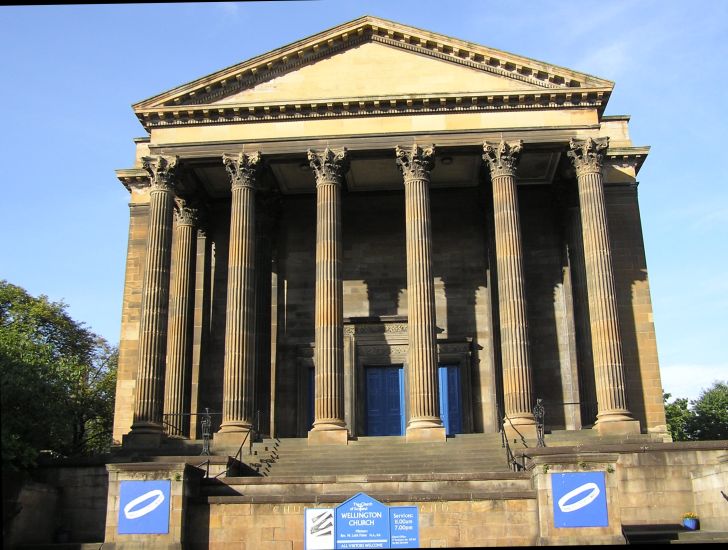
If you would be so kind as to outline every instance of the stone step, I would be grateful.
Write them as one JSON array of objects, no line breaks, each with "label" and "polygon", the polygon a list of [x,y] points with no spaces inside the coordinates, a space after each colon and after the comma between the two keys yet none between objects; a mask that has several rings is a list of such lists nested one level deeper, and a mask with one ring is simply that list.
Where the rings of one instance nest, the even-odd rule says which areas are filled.
[{"label": "stone step", "polygon": [[407,443],[405,437],[361,437],[345,445],[309,445],[307,438],[274,439],[264,439],[253,444],[251,454],[243,453],[241,460],[250,465],[262,475],[267,477],[296,476],[374,474],[379,472],[389,474],[430,473],[505,472],[509,472],[500,434],[464,434],[449,438],[444,442],[427,442]]},{"label": "stone step", "polygon": [[672,544],[698,544],[705,543],[709,544],[728,543],[728,532],[720,531],[702,531],[704,530],[688,531],[678,531],[678,539],[669,541]]},{"label": "stone step", "polygon": [[203,497],[259,496],[274,497],[287,497],[291,495],[308,495],[316,498],[334,493],[352,495],[362,490],[362,485],[366,486],[367,493],[398,494],[414,494],[439,498],[450,495],[478,494],[502,498],[536,498],[529,475],[510,473],[454,474],[438,474],[378,475],[364,476],[357,474],[345,476],[307,476],[272,478],[231,478],[202,480],[201,493]]}]

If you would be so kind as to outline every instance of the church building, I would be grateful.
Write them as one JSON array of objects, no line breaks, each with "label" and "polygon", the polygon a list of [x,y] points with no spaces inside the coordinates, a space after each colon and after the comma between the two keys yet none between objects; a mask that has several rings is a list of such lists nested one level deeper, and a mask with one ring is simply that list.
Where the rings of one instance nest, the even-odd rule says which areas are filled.
[{"label": "church building", "polygon": [[344,443],[362,436],[394,435],[417,441],[444,440],[449,434],[498,432],[502,426],[535,436],[534,404],[541,398],[547,429],[665,434],[665,419],[639,210],[637,176],[650,148],[631,143],[627,116],[603,115],[614,84],[601,78],[372,17],[363,17],[134,104],[134,110],[149,137],[137,139],[135,166],[116,172],[132,196],[114,436],[153,440],[164,434],[199,439],[199,414],[212,410],[214,441],[233,444],[250,429],[280,437],[307,437],[311,443]]}]

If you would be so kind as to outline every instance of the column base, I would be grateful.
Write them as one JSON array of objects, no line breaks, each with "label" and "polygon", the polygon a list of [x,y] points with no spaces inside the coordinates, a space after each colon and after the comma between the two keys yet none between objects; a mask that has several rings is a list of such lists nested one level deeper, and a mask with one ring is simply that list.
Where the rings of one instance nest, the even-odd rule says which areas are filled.
[{"label": "column base", "polygon": [[247,445],[251,443],[250,438],[252,435],[250,429],[244,430],[239,429],[234,431],[225,431],[221,430],[213,434],[212,442],[213,452],[221,452],[236,453],[244,441]]},{"label": "column base", "polygon": [[598,432],[600,436],[617,435],[638,435],[641,433],[639,420],[620,420],[618,421],[597,421],[593,428]]},{"label": "column base", "polygon": [[308,445],[348,445],[348,430],[344,427],[333,429],[313,429],[308,432]]},{"label": "column base", "polygon": [[442,426],[437,427],[407,427],[406,434],[406,443],[417,442],[446,442],[446,429]]},{"label": "column base", "polygon": [[122,450],[152,450],[159,449],[166,438],[165,434],[161,431],[153,432],[135,432],[133,431],[122,436]]},{"label": "column base", "polygon": [[527,442],[536,441],[538,437],[536,424],[534,423],[515,424],[511,425],[508,421],[505,421],[503,427],[506,437],[511,445],[516,439],[516,443],[521,443],[524,438]]}]

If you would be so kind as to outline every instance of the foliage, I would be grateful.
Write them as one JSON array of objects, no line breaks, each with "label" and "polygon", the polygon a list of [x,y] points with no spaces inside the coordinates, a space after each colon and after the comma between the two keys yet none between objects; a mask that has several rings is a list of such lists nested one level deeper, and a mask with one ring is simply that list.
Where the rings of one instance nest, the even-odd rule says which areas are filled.
[{"label": "foliage", "polygon": [[691,402],[693,415],[687,422],[687,430],[693,440],[723,440],[728,439],[728,384],[724,382],[715,382],[711,388],[702,391],[699,397],[696,401]]},{"label": "foliage", "polygon": [[0,280],[0,392],[2,419],[2,470],[27,468],[33,464],[41,450],[65,456],[89,454],[106,450],[110,446],[117,359],[117,349],[70,317],[66,311],[67,306],[61,302],[50,302],[46,296],[33,297],[20,287]]},{"label": "foliage", "polygon": [[711,387],[702,391],[698,399],[690,402],[690,407],[686,398],[678,398],[672,403],[666,402],[672,395],[664,393],[665,406],[668,428],[674,441],[703,440],[721,440],[728,439],[728,383],[717,381]]},{"label": "foliage", "polygon": [[698,517],[696,513],[692,512],[687,512],[682,515],[683,520],[684,519],[697,519]]},{"label": "foliage", "polygon": [[669,393],[664,393],[665,411],[668,429],[673,441],[687,441],[689,438],[686,429],[687,423],[693,414],[688,408],[688,398],[676,398],[674,402],[667,403],[671,396]]}]

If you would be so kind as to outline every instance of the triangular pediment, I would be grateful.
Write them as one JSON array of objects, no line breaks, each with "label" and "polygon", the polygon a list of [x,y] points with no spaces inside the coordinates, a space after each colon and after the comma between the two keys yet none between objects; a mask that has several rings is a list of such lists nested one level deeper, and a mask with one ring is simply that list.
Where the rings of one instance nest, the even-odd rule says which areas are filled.
[{"label": "triangular pediment", "polygon": [[363,107],[369,100],[375,108],[383,100],[396,107],[398,101],[424,101],[426,107],[433,101],[443,105],[450,99],[459,103],[463,98],[477,103],[479,96],[491,104],[495,98],[505,98],[505,105],[513,106],[517,102],[556,102],[556,96],[568,93],[579,101],[590,100],[605,102],[614,84],[610,81],[512,54],[370,16],[365,16],[197,80],[136,104],[134,108],[144,125],[180,120],[180,112],[184,112],[187,119],[209,115],[210,110],[225,116],[223,108],[236,107],[235,116],[239,116],[241,107],[253,113],[257,109],[264,113],[316,112],[319,104],[331,106],[336,102],[347,111],[349,100]]},{"label": "triangular pediment", "polygon": [[340,53],[216,100],[211,104],[242,104],[272,102],[288,102],[373,97],[403,96],[409,94],[445,94],[494,92],[544,89],[537,85],[405,50],[376,42],[364,42]]}]

